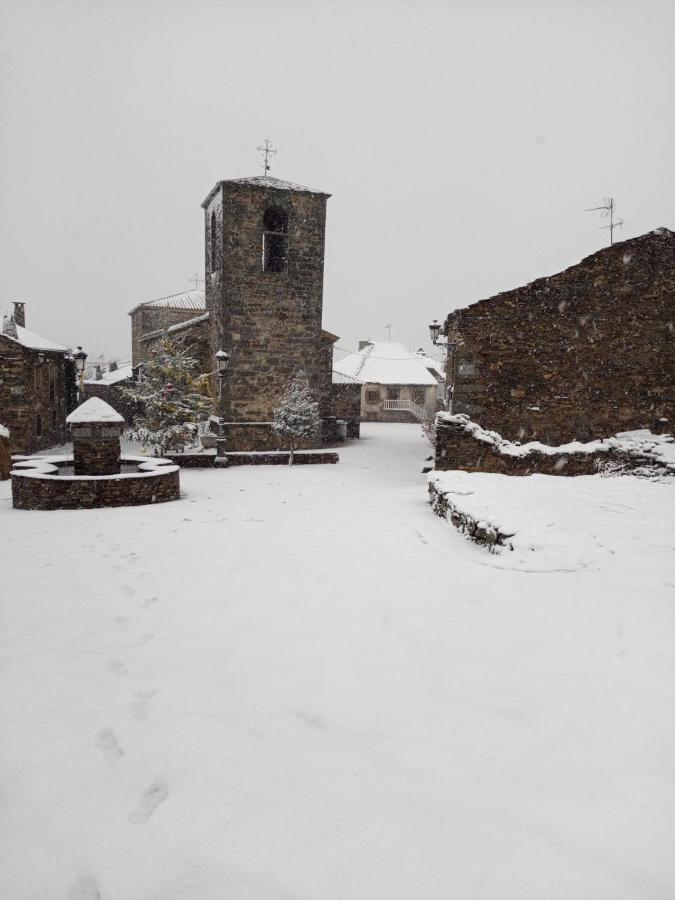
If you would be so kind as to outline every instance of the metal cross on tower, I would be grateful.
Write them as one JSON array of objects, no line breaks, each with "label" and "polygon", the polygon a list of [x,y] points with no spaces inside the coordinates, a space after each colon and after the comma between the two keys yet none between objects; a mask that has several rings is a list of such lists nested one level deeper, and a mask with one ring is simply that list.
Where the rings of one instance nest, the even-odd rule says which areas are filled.
[{"label": "metal cross on tower", "polygon": [[188,280],[194,284],[194,290],[198,289],[200,285],[204,283],[204,280],[200,277],[198,273],[196,273]]},{"label": "metal cross on tower", "polygon": [[277,150],[273,146],[269,140],[266,138],[264,144],[257,147],[256,149],[264,155],[264,162],[261,164],[264,170],[264,174],[267,175],[271,168],[269,160],[271,154],[276,154]]}]

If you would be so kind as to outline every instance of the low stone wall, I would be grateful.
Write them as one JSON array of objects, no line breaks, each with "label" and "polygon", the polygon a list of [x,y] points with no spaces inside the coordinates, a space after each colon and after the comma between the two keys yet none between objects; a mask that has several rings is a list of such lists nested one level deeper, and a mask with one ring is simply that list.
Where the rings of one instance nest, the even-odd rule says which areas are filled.
[{"label": "low stone wall", "polygon": [[11,465],[10,440],[9,431],[0,424],[0,480],[4,480],[8,479],[10,475]]},{"label": "low stone wall", "polygon": [[169,452],[164,455],[175,464],[183,468],[214,468],[216,457],[216,453],[177,453]]},{"label": "low stone wall", "polygon": [[457,507],[445,492],[438,490],[433,482],[429,482],[429,488],[430,502],[433,512],[440,517],[450,521],[460,532],[468,536],[477,543],[485,546],[491,551],[498,552],[497,548],[502,547],[513,549],[509,541],[513,535],[504,532],[498,527],[483,520],[479,521]]},{"label": "low stone wall", "polygon": [[130,506],[165,502],[180,499],[179,468],[164,461],[130,458],[139,464],[139,472],[100,476],[75,476],[59,474],[58,459],[47,457],[43,461],[38,458],[27,459],[17,463],[11,473],[13,506],[17,509],[30,510],[48,510]]},{"label": "low stone wall", "polygon": [[[225,454],[229,466],[248,465],[289,465],[289,451],[278,451],[277,452],[259,453],[234,452]],[[293,458],[293,465],[328,464],[335,464],[339,462],[339,453],[324,451],[295,451]]]},{"label": "low stone wall", "polygon": [[[659,437],[648,432],[639,432],[645,439],[632,441],[619,435],[603,440],[586,443],[574,442],[555,448],[536,442],[520,445],[505,440],[495,432],[486,431],[463,414],[453,415],[442,413],[437,416],[435,436],[435,468],[440,471],[456,469],[471,472],[481,472],[523,476],[536,473],[563,476],[593,475],[605,464],[616,464],[629,470],[649,465],[670,471],[668,463],[652,450],[654,443],[659,441]],[[664,436],[659,443],[674,443],[670,436]]]}]

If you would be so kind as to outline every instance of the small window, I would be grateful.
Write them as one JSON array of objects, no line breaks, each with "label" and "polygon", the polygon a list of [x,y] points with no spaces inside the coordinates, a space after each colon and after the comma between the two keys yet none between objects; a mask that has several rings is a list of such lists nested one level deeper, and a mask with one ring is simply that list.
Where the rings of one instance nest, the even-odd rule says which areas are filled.
[{"label": "small window", "polygon": [[263,270],[267,272],[281,272],[286,270],[288,253],[288,212],[281,207],[271,206],[265,212],[263,219]]},{"label": "small window", "polygon": [[400,399],[400,388],[396,387],[387,387],[387,399],[392,400],[396,400]]},{"label": "small window", "polygon": [[36,436],[41,438],[42,434],[42,419],[40,415],[36,415]]},{"label": "small window", "polygon": [[376,390],[367,390],[366,393],[366,401],[370,403],[376,403],[380,401],[380,392]]},{"label": "small window", "polygon": [[218,243],[217,228],[217,218],[214,210],[211,214],[210,225],[210,265],[211,271],[216,271],[218,267],[217,260]]}]

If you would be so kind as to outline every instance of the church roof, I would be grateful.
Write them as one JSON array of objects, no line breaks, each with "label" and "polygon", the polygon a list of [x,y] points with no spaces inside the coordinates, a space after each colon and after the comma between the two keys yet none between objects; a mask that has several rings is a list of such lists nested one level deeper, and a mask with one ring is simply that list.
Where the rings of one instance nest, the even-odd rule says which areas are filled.
[{"label": "church roof", "polygon": [[136,305],[128,314],[131,315],[142,307],[174,309],[183,309],[201,311],[206,310],[205,294],[204,290],[198,289],[194,289],[172,295],[142,302]]},{"label": "church roof", "polygon": [[266,176],[254,176],[235,179],[222,180],[216,183],[202,204],[202,208],[206,208],[215,193],[222,185],[231,184],[247,185],[253,187],[258,187],[266,189],[273,189],[294,192],[301,192],[319,195],[327,198],[331,196],[329,193],[265,175]]}]

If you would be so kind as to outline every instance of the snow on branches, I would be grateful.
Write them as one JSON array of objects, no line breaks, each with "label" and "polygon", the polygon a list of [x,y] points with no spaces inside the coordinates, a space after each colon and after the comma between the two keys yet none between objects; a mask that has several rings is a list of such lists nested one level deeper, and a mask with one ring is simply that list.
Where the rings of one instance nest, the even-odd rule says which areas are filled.
[{"label": "snow on branches", "polygon": [[299,370],[290,381],[278,407],[274,410],[274,421],[273,426],[276,432],[290,442],[289,466],[293,464],[293,453],[300,442],[314,438],[320,430],[321,422],[318,405],[312,398],[307,377],[304,371]]},{"label": "snow on branches", "polygon": [[157,449],[163,454],[167,449],[185,444],[195,432],[197,423],[207,418],[213,411],[212,399],[207,395],[206,381],[197,373],[198,362],[183,345],[165,335],[149,355],[140,370],[137,381],[131,386],[122,389],[122,393],[137,404],[141,410],[133,425],[127,432],[127,437]]}]

